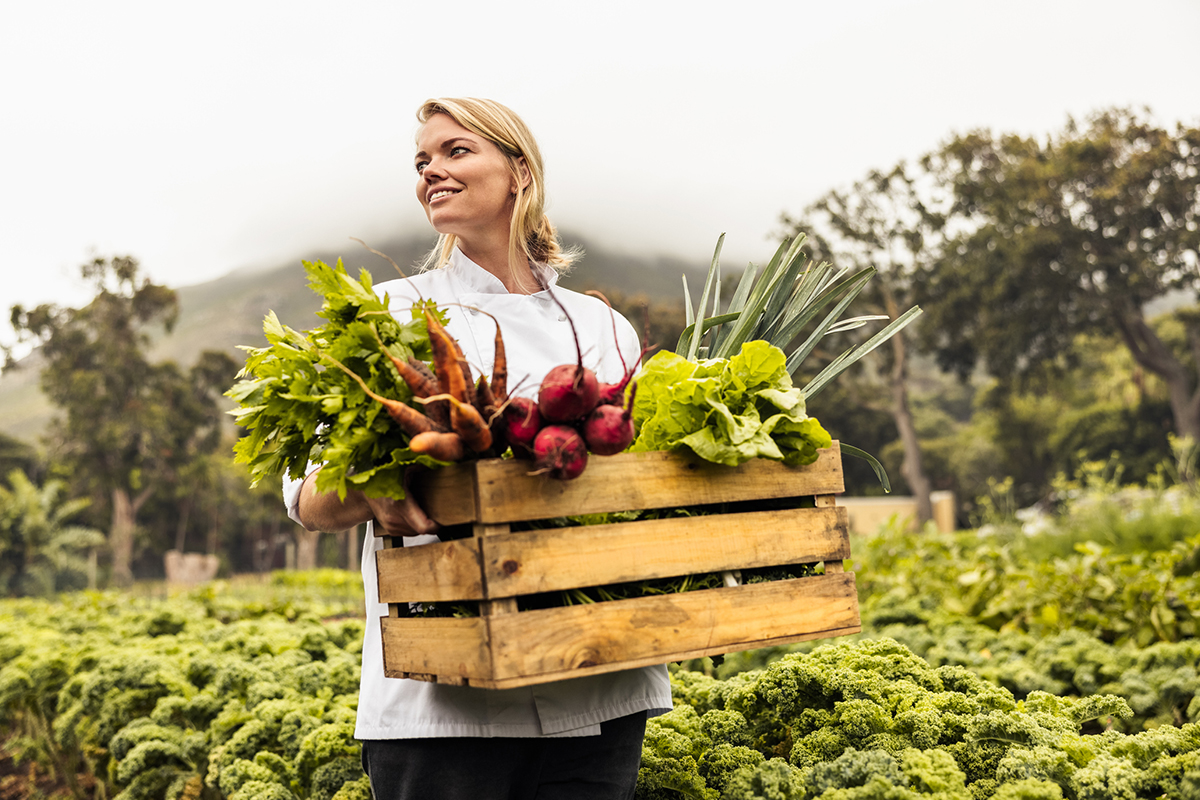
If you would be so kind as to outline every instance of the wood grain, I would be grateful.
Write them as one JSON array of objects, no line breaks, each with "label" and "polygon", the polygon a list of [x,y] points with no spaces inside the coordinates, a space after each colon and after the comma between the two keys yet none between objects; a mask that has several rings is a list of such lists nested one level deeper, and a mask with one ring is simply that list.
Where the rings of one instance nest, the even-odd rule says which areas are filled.
[{"label": "wood grain", "polygon": [[685,453],[664,452],[626,453],[608,457],[592,457],[583,475],[571,481],[559,481],[544,475],[529,475],[529,462],[495,459],[456,464],[423,476],[419,489],[429,515],[443,525],[477,522],[499,523],[571,515],[786,497],[838,494],[844,491],[839,445],[835,441],[832,447],[821,450],[815,463],[795,468],[759,458],[736,467],[712,464]]},{"label": "wood grain", "polygon": [[382,617],[381,621],[384,664],[384,672],[387,677],[408,677],[407,672],[461,678],[491,679],[491,664],[485,618],[399,618]]},{"label": "wood grain", "polygon": [[573,677],[578,670],[608,666],[614,669],[681,660],[703,654],[722,653],[757,648],[765,642],[781,643],[815,637],[824,632],[846,632],[860,627],[854,578],[852,572],[797,579],[520,613],[490,619],[494,681],[553,675],[553,679]]},{"label": "wood grain", "polygon": [[484,598],[478,539],[471,538],[409,547],[400,547],[381,550],[376,553],[379,603],[435,602],[467,600],[479,600]]},{"label": "wood grain", "polygon": [[846,508],[782,510],[651,520],[626,523],[529,531],[481,541],[486,596],[494,598],[728,570],[846,559],[850,556]]}]

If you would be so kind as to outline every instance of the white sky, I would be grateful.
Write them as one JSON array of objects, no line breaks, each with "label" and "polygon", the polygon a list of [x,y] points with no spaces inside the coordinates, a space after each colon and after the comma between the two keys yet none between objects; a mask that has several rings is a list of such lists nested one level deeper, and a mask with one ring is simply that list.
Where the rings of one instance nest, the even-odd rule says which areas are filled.
[{"label": "white sky", "polygon": [[547,164],[552,219],[609,246],[707,260],[720,232],[728,232],[724,262],[734,265],[769,254],[780,211],[797,212],[828,189],[849,184],[870,169],[917,157],[952,134],[977,127],[1041,134],[1106,105],[1149,105],[1160,122],[1200,124],[1195,35],[1200,28],[1200,4],[1194,0],[969,2],[965,0],[662,2],[309,2],[305,0],[210,0],[204,3],[42,0],[6,4],[0,14],[0,312],[0,341],[10,341],[7,318],[10,305],[85,300],[76,266],[93,255],[134,254],[154,279],[176,287],[211,279],[242,266],[280,264],[315,247],[354,247],[347,236],[375,239],[425,223],[413,195],[411,155],[416,105],[429,96],[477,95],[496,98],[522,114],[540,141]]}]

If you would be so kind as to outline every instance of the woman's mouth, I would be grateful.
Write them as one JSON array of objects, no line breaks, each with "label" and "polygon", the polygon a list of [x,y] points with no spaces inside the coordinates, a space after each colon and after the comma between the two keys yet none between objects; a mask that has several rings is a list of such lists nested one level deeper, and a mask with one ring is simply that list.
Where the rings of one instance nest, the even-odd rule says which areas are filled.
[{"label": "woman's mouth", "polygon": [[431,203],[443,197],[455,194],[459,191],[457,190],[445,190],[440,190],[433,193],[429,196],[428,201]]}]

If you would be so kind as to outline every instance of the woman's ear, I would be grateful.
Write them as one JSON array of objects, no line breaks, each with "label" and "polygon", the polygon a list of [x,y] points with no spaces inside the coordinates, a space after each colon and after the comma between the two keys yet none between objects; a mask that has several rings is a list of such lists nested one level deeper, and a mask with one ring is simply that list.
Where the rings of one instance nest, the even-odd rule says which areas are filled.
[{"label": "woman's ear", "polygon": [[530,185],[532,178],[524,156],[515,159],[514,166],[516,174],[512,184],[511,193],[516,195],[518,188],[524,189]]}]

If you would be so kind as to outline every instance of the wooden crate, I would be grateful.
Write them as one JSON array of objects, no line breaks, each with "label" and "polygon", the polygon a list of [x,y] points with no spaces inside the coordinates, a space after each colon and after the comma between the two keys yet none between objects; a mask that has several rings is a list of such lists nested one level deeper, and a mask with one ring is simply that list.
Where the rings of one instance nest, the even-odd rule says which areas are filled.
[{"label": "wooden crate", "polygon": [[[473,536],[417,547],[389,547],[377,553],[379,600],[390,605],[390,615],[382,620],[385,674],[462,685],[508,688],[861,631],[854,575],[843,571],[842,560],[850,556],[846,510],[834,505],[834,495],[844,490],[840,454],[836,441],[815,463],[795,469],[760,459],[734,468],[715,465],[684,454],[657,452],[592,458],[582,477],[565,482],[528,474],[528,462],[491,460],[462,463],[432,473],[420,492],[429,514],[443,525],[471,524]],[[556,608],[517,611],[517,597],[545,592],[703,573],[824,561],[824,575]],[[749,511],[577,527],[511,532],[511,523],[569,515],[801,497],[814,496],[816,507]],[[409,602],[480,601],[481,616],[470,618],[406,617]]]}]

